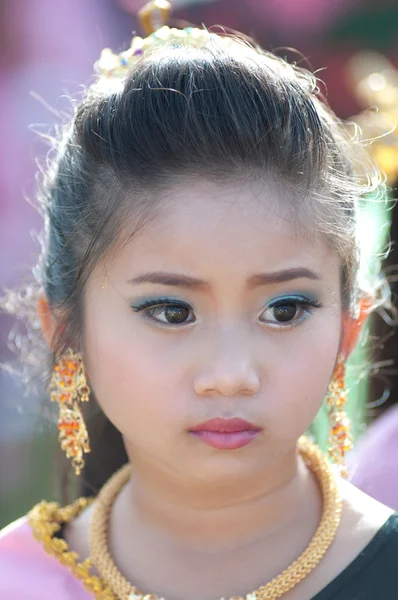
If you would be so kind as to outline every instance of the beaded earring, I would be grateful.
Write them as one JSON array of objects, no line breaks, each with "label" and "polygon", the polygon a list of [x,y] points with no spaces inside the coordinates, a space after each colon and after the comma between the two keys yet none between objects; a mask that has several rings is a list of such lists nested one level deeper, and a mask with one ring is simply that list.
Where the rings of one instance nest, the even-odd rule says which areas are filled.
[{"label": "beaded earring", "polygon": [[326,399],[326,404],[328,408],[329,424],[328,449],[329,457],[338,465],[341,476],[347,479],[348,475],[345,459],[346,453],[353,448],[350,421],[344,409],[348,398],[348,392],[345,381],[346,370],[343,356],[339,355],[333,378],[329,385],[328,392]]},{"label": "beaded earring", "polygon": [[90,392],[87,381],[82,356],[69,349],[55,364],[49,387],[51,401],[59,404],[59,414],[58,425],[60,446],[65,451],[67,458],[72,458],[72,465],[75,470],[76,475],[80,475],[85,463],[82,454],[90,452],[90,447],[87,429],[80,407],[80,402],[88,402]]}]

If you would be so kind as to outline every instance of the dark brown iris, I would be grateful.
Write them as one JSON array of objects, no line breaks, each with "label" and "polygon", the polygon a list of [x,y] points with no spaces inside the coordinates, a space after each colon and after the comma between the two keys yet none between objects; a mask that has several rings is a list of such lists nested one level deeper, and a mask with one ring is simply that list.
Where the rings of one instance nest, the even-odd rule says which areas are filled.
[{"label": "dark brown iris", "polygon": [[297,312],[297,308],[296,304],[284,304],[279,306],[273,307],[274,318],[280,322],[287,322],[293,320]]},{"label": "dark brown iris", "polygon": [[165,317],[168,322],[173,324],[177,324],[184,323],[187,319],[189,315],[189,308],[175,306],[175,307],[172,306],[165,309]]}]

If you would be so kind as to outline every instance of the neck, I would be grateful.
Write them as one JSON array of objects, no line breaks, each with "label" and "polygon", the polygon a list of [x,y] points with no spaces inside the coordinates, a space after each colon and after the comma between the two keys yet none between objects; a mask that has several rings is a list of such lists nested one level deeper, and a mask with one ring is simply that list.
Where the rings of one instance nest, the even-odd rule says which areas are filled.
[{"label": "neck", "polygon": [[152,539],[156,536],[181,549],[199,551],[225,552],[267,538],[283,535],[301,522],[303,517],[308,519],[312,529],[320,520],[322,500],[318,486],[313,476],[304,465],[294,449],[258,476],[242,482],[219,485],[201,485],[188,486],[169,473],[160,476],[133,464],[132,468],[133,476],[117,498],[112,515],[112,529],[132,533],[125,538],[134,539],[138,534],[141,541],[147,536]]}]

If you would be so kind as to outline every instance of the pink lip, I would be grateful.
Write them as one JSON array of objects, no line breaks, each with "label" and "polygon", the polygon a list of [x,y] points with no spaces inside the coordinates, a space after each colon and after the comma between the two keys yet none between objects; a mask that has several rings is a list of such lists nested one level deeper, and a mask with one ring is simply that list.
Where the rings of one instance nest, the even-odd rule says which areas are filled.
[{"label": "pink lip", "polygon": [[196,426],[190,430],[193,435],[211,447],[219,449],[236,449],[247,445],[256,437],[261,430],[260,428],[244,420],[236,418],[232,419],[226,419],[216,418]]}]

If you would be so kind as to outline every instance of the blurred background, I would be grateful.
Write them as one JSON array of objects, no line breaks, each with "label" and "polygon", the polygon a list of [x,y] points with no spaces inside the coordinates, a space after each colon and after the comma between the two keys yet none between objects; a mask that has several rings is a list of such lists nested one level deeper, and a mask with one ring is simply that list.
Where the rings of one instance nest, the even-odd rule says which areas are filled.
[{"label": "blurred background", "polygon": [[[134,14],[146,2],[138,0],[0,0],[0,285],[0,289],[17,287],[26,280],[39,252],[37,237],[41,228],[41,220],[33,205],[38,159],[42,162],[48,149],[38,134],[51,134],[71,111],[70,97],[76,97],[92,76],[94,63],[105,46],[119,52],[129,45],[133,31],[139,29]],[[398,182],[398,145],[395,127],[398,109],[398,2],[394,0],[175,0],[173,18],[177,25],[184,21],[196,25],[222,25],[251,35],[264,47],[314,70],[326,84],[324,91],[334,111],[342,118],[359,122],[369,138],[387,134],[368,148],[385,172],[392,187]],[[25,393],[19,380],[8,368],[0,371],[0,528],[24,513],[41,498],[56,499],[57,492],[50,474],[56,440],[56,426],[41,417],[41,399],[32,392]],[[371,369],[368,373],[363,366],[368,353],[366,345],[361,346],[353,359],[349,378],[352,394],[350,411],[356,436],[361,436],[365,425],[393,405],[397,396],[397,364],[398,344],[382,320],[375,317],[368,332],[370,337],[379,340],[376,353],[370,356]],[[382,202],[366,218],[378,224],[376,237],[369,237],[369,253],[387,242],[387,226],[391,225],[392,250],[386,265],[393,281],[398,260],[394,242],[398,237],[398,228],[394,210],[386,210]],[[14,360],[7,338],[15,323],[6,315],[0,313],[0,363]],[[325,444],[325,421],[321,410],[313,430],[321,445]]]}]

